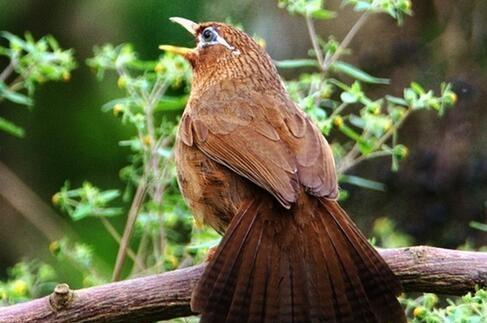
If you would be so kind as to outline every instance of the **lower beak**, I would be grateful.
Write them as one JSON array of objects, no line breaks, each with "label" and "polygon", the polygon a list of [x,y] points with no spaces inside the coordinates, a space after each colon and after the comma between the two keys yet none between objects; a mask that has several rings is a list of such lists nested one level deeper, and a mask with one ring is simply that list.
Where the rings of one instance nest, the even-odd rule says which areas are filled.
[{"label": "lower beak", "polygon": [[[199,29],[199,25],[196,23],[188,19],[177,17],[171,17],[170,19],[171,21],[179,24],[183,27],[189,32],[193,35],[196,35],[197,30]],[[180,55],[186,57],[195,51],[193,49],[182,47],[178,47],[170,45],[162,45],[158,47],[160,48],[159,49],[175,54]]]},{"label": "lower beak", "polygon": [[177,55],[186,56],[194,51],[194,49],[184,47],[180,47],[169,45],[160,45],[159,48],[160,49]]}]

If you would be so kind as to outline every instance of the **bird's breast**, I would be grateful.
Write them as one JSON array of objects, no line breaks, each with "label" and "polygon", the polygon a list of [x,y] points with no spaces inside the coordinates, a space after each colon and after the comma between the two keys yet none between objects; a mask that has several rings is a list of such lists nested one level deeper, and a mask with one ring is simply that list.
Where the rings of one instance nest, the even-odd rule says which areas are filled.
[{"label": "bird's breast", "polygon": [[253,194],[251,184],[245,179],[232,172],[227,168],[217,163],[209,158],[196,147],[187,145],[178,139],[176,144],[175,151],[178,183],[183,196],[190,207],[196,220],[200,224],[204,223],[211,226],[218,232],[223,233],[231,220],[246,199],[250,198]]}]

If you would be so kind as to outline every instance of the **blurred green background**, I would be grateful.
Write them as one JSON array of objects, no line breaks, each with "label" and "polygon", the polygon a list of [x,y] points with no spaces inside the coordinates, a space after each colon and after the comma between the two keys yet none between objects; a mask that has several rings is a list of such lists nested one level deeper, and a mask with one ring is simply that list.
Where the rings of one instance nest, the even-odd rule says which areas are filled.
[{"label": "blurred green background", "polygon": [[[29,30],[37,38],[49,33],[55,36],[63,48],[73,48],[79,65],[68,82],[48,83],[37,88],[33,110],[21,109],[7,102],[0,102],[0,115],[24,127],[27,135],[22,140],[0,132],[0,172],[13,172],[45,205],[29,201],[24,189],[6,181],[0,182],[1,191],[11,193],[9,198],[0,194],[0,277],[5,276],[5,269],[24,258],[49,258],[48,246],[50,241],[26,219],[31,216],[41,219],[49,217],[66,232],[74,231],[78,240],[90,243],[99,257],[112,269],[118,247],[98,221],[88,219],[74,224],[58,211],[44,208],[51,205],[51,197],[68,179],[75,188],[87,179],[102,188],[124,188],[117,171],[127,164],[128,149],[118,147],[118,141],[127,137],[131,130],[123,126],[112,115],[100,112],[100,107],[106,102],[121,95],[114,78],[99,82],[83,61],[91,56],[94,45],[132,43],[143,59],[156,59],[159,54],[158,45],[163,43],[192,46],[191,36],[168,21],[170,16],[181,16],[198,21],[213,20],[239,22],[249,32],[266,39],[268,52],[276,59],[307,57],[310,45],[304,20],[278,8],[275,1],[181,1],[147,0],[142,1],[116,0],[99,1],[87,0],[0,0],[0,29],[19,35]],[[375,218],[386,216],[395,220],[400,231],[412,235],[416,243],[455,248],[469,239],[474,246],[486,245],[486,234],[468,227],[471,221],[486,222],[487,178],[487,53],[487,1],[419,0],[413,2],[415,15],[406,19],[402,28],[386,15],[374,17],[358,34],[351,46],[354,54],[344,58],[374,75],[392,78],[389,88],[373,89],[373,95],[397,94],[414,79],[431,88],[437,89],[443,80],[451,82],[458,97],[457,106],[441,118],[431,113],[420,113],[411,117],[401,131],[400,141],[410,148],[409,156],[398,173],[390,172],[390,160],[367,161],[351,172],[385,183],[388,191],[380,192],[344,185],[351,197],[342,204],[368,233]],[[346,8],[337,21],[317,23],[317,31],[326,38],[330,33],[342,38],[357,18],[357,14]],[[122,216],[112,222],[121,233],[125,220]],[[339,7],[339,1],[328,1],[329,7]],[[11,195],[15,195],[21,209],[13,203]],[[286,70],[285,77],[297,76]],[[5,61],[0,60],[0,71],[4,68]]]}]

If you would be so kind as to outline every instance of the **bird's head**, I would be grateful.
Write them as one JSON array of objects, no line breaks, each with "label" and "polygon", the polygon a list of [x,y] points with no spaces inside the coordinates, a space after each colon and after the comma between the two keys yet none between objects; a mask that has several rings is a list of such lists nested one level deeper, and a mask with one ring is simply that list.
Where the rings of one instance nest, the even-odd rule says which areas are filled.
[{"label": "bird's head", "polygon": [[161,45],[160,49],[184,56],[192,65],[194,73],[193,83],[212,83],[216,81],[230,78],[247,79],[270,86],[276,82],[280,88],[281,83],[275,68],[269,56],[262,47],[255,42],[252,38],[245,33],[227,24],[216,22],[212,22],[196,23],[185,18],[173,17],[171,21],[179,24],[192,34],[195,38],[196,44],[196,48],[190,48],[178,47],[170,45]]}]

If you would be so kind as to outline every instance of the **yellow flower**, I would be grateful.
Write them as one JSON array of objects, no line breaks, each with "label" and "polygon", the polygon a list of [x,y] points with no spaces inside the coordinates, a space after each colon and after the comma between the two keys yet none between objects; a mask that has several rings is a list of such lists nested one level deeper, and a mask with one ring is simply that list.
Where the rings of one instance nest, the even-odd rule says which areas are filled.
[{"label": "yellow flower", "polygon": [[451,100],[452,104],[455,104],[456,103],[458,98],[457,97],[456,93],[452,92],[449,95],[449,99]]},{"label": "yellow flower", "polygon": [[408,148],[402,145],[399,145],[394,148],[395,149],[395,153],[396,155],[399,159],[403,159],[407,157],[409,153]]},{"label": "yellow flower", "polygon": [[405,5],[407,10],[411,10],[412,9],[412,5],[411,1],[407,0],[406,2],[405,0]]},{"label": "yellow flower", "polygon": [[59,205],[59,204],[61,197],[60,193],[57,193],[53,195],[51,200],[53,205]]},{"label": "yellow flower", "polygon": [[57,255],[60,250],[60,245],[59,241],[55,240],[50,243],[48,247],[49,251],[54,255]]},{"label": "yellow flower", "polygon": [[418,307],[416,307],[413,311],[413,316],[419,318],[423,317],[426,312],[426,309],[424,307],[420,306]]},{"label": "yellow flower", "polygon": [[159,64],[158,62],[154,68],[154,71],[159,74],[161,74],[165,72],[166,68],[160,61]]},{"label": "yellow flower", "polygon": [[121,113],[123,112],[124,108],[125,107],[121,104],[118,103],[114,105],[113,109],[113,113],[116,117],[117,116]]},{"label": "yellow flower", "polygon": [[120,76],[117,81],[117,85],[120,89],[124,89],[126,87],[127,81],[125,76]]},{"label": "yellow flower", "polygon": [[16,295],[23,296],[26,294],[28,287],[26,282],[22,280],[18,279],[20,280],[15,280],[12,285],[12,290]]},{"label": "yellow flower", "polygon": [[340,116],[336,116],[338,117],[335,117],[333,121],[334,125],[338,127],[339,128],[343,126],[344,122],[342,117]]},{"label": "yellow flower", "polygon": [[143,143],[148,146],[152,145],[152,137],[149,135],[147,135],[143,137]]},{"label": "yellow flower", "polygon": [[67,82],[71,79],[71,74],[68,72],[64,72],[63,75],[63,79],[66,83]]}]

